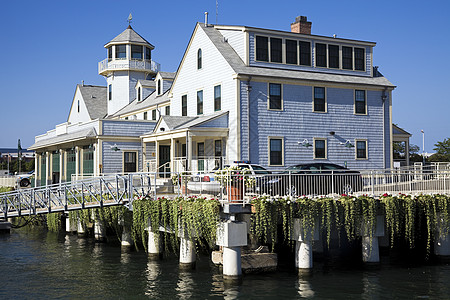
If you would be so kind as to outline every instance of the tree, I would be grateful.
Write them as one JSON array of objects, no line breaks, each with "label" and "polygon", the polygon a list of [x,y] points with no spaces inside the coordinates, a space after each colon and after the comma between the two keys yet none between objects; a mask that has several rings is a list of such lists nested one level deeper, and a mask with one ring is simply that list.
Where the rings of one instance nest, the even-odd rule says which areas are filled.
[{"label": "tree", "polygon": [[[393,145],[393,155],[394,159],[404,159],[405,157],[405,153],[406,143],[404,142],[394,142]],[[410,144],[409,147],[409,151],[410,161],[415,162],[420,162],[423,160],[421,155],[419,154],[418,153],[420,149],[419,146],[418,146],[414,144]]]},{"label": "tree", "polygon": [[448,139],[444,139],[444,141],[435,143],[435,148],[432,149],[437,152],[436,153],[429,157],[429,161],[438,162],[446,162],[450,161],[450,138],[446,138]]}]

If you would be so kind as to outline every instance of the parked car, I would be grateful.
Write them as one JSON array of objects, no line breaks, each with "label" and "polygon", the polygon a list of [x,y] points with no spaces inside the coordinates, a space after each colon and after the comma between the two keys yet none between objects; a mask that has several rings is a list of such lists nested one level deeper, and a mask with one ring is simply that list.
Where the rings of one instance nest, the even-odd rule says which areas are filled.
[{"label": "parked car", "polygon": [[288,167],[282,172],[265,181],[263,192],[272,195],[289,195],[293,196],[310,195],[325,195],[333,193],[340,194],[349,194],[361,190],[363,185],[360,172],[354,170],[350,170],[342,166],[330,163],[308,163],[306,164],[300,164]]},{"label": "parked car", "polygon": [[31,181],[34,175],[34,171],[31,171],[25,174],[16,175],[17,179],[17,184],[21,187],[26,187],[31,186]]},{"label": "parked car", "polygon": [[[187,186],[189,190],[194,192],[209,193],[221,193],[223,187],[220,182],[216,178],[216,172],[219,171],[219,167],[215,167],[211,172],[205,173],[200,173],[192,176],[191,180],[188,182]],[[256,182],[252,189],[259,190],[260,186],[258,179],[261,175],[270,174],[271,172],[267,170],[263,167],[259,165],[251,163],[247,161],[235,161],[232,166],[238,166],[243,169],[247,168],[251,174],[250,176],[255,176]],[[228,167],[231,165],[225,165],[224,168]]]}]

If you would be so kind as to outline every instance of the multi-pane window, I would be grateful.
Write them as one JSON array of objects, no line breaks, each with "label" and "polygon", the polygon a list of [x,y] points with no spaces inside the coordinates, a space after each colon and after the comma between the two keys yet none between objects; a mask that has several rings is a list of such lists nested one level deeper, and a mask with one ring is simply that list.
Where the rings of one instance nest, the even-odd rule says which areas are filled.
[{"label": "multi-pane window", "polygon": [[221,109],[221,85],[218,85],[214,87],[214,110],[216,111],[220,111]]},{"label": "multi-pane window", "polygon": [[325,92],[325,88],[323,87],[314,87],[314,111],[317,112],[326,112],[326,105]]},{"label": "multi-pane window", "polygon": [[156,120],[156,115],[157,117],[156,110],[157,109],[153,109],[152,112],[152,120]]},{"label": "multi-pane window", "polygon": [[181,101],[182,99],[181,103],[182,101],[181,105],[182,103],[181,107],[182,106],[181,108],[182,112],[182,116],[187,116],[187,95],[183,95]]},{"label": "multi-pane window", "polygon": [[168,115],[166,116],[170,115],[170,105],[169,105],[165,107],[165,115]]},{"label": "multi-pane window", "polygon": [[222,155],[222,140],[215,140],[214,149],[215,157],[221,157]]},{"label": "multi-pane window", "polygon": [[268,37],[256,36],[256,60],[263,61],[268,61]]},{"label": "multi-pane window", "polygon": [[298,61],[297,54],[297,41],[293,40],[288,40],[287,38],[286,43],[286,63],[289,64],[297,64],[297,59]]},{"label": "multi-pane window", "polygon": [[135,152],[124,152],[124,157],[123,168],[125,173],[127,173],[136,172],[137,168],[137,153]]},{"label": "multi-pane window", "polygon": [[279,138],[270,138],[269,141],[269,165],[274,166],[279,166],[283,165],[283,140]]},{"label": "multi-pane window", "polygon": [[117,45],[115,46],[116,50],[116,59],[126,59],[126,45]]},{"label": "multi-pane window", "polygon": [[365,90],[355,90],[355,114],[366,114],[366,97]]},{"label": "multi-pane window", "polygon": [[300,65],[311,66],[311,47],[310,42],[299,41],[300,53]]},{"label": "multi-pane window", "polygon": [[356,158],[359,159],[367,159],[367,141],[357,141],[356,144]]},{"label": "multi-pane window", "polygon": [[316,43],[316,66],[319,67],[327,67],[326,54],[326,44]]},{"label": "multi-pane window", "polygon": [[197,154],[198,158],[203,158],[205,155],[204,148],[204,144],[203,142],[199,142],[198,144],[197,142]]},{"label": "multi-pane window", "polygon": [[201,69],[202,67],[202,50],[200,49],[198,49],[197,56],[197,69]]},{"label": "multi-pane window", "polygon": [[335,45],[328,45],[328,60],[329,68],[339,68],[339,46]]},{"label": "multi-pane window", "polygon": [[131,45],[131,58],[133,59],[142,60],[143,56],[143,46],[139,45]]},{"label": "multi-pane window", "polygon": [[280,110],[282,109],[282,99],[281,84],[270,83],[269,86],[269,109]]},{"label": "multi-pane window", "polygon": [[201,90],[202,91],[197,91],[197,114],[199,115],[203,114],[203,91]]},{"label": "multi-pane window", "polygon": [[151,60],[151,49],[147,47],[145,49],[145,59],[147,60]]},{"label": "multi-pane window", "polygon": [[352,47],[347,47],[343,46],[342,49],[342,68],[352,70],[353,68],[353,62]]},{"label": "multi-pane window", "polygon": [[271,62],[275,62],[280,63],[282,62],[282,39],[278,38],[270,38],[270,42]]},{"label": "multi-pane window", "polygon": [[355,60],[355,70],[364,71],[365,69],[365,65],[364,67],[365,61],[364,57],[365,55],[365,49],[363,48],[354,48]]},{"label": "multi-pane window", "polygon": [[143,119],[146,120],[148,119],[148,114],[149,113],[145,112],[143,114]]},{"label": "multi-pane window", "polygon": [[111,61],[112,59],[112,47],[111,46],[107,48],[108,56],[108,61]]},{"label": "multi-pane window", "polygon": [[110,83],[108,86],[108,100],[112,100],[112,86]]},{"label": "multi-pane window", "polygon": [[324,139],[315,139],[314,142],[314,159],[326,159],[326,140]]}]

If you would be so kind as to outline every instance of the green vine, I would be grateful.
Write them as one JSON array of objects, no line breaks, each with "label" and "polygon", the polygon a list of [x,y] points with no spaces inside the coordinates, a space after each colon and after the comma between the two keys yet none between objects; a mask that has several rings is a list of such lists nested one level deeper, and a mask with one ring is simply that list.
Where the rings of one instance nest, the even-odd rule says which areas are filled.
[{"label": "green vine", "polygon": [[55,232],[59,232],[61,228],[61,213],[50,213],[46,215],[47,219],[47,227],[49,231]]}]

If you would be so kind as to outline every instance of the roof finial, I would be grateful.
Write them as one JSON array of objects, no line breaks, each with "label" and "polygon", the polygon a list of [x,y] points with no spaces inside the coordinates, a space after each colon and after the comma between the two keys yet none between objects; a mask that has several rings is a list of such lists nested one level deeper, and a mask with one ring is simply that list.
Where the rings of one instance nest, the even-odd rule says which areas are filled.
[{"label": "roof finial", "polygon": [[128,17],[129,28],[131,26],[132,20],[132,14],[130,13]]}]

